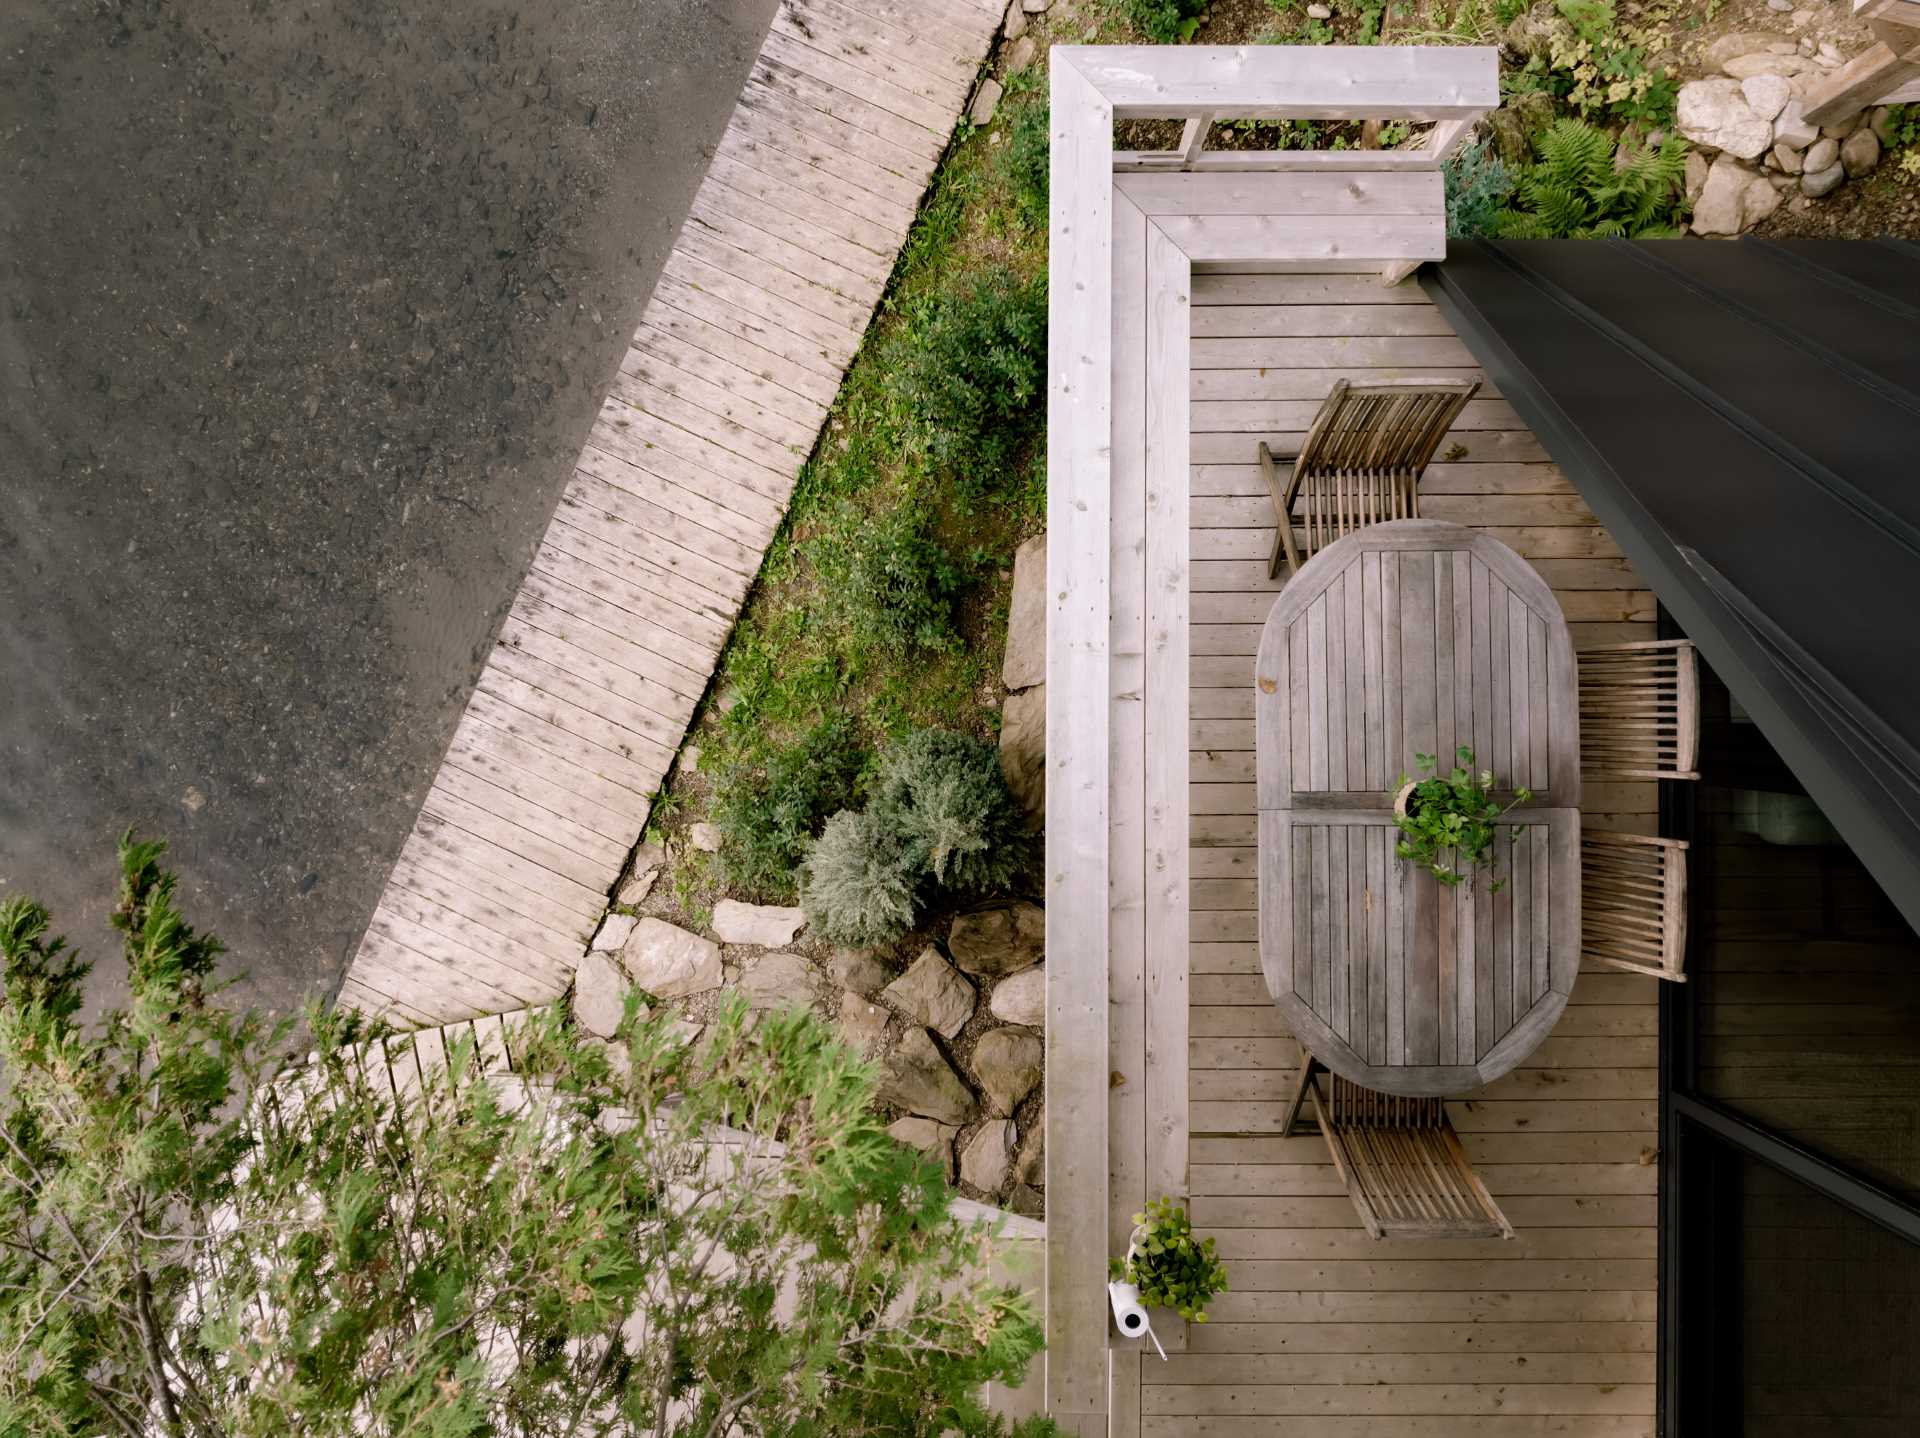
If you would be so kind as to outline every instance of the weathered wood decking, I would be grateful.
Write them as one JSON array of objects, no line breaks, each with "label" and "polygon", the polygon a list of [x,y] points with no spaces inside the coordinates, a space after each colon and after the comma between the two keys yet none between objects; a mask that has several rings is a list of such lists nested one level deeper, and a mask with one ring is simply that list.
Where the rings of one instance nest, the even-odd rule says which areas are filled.
[{"label": "weathered wood decking", "polygon": [[[1475,1165],[1519,1233],[1513,1241],[1373,1241],[1363,1232],[1319,1138],[1281,1138],[1278,1129],[1297,1054],[1260,975],[1256,937],[1253,653],[1281,582],[1267,579],[1273,512],[1255,457],[1258,442],[1296,444],[1333,380],[1480,377],[1472,357],[1416,287],[1336,275],[1195,275],[1192,280],[1191,467],[1190,915],[1186,1170],[1195,1225],[1218,1239],[1234,1284],[1166,1364],[1118,1348],[1113,1399],[1114,1430],[1140,1434],[1336,1438],[1635,1438],[1653,1432],[1655,1307],[1656,981],[1629,975],[1584,971],[1551,1037],[1512,1074],[1448,1106]],[[1579,646],[1652,636],[1653,602],[1575,492],[1497,391],[1482,390],[1422,481],[1422,514],[1484,528],[1518,550],[1551,585]],[[1588,822],[1649,831],[1654,821],[1654,786],[1586,781],[1583,806]],[[1113,1067],[1130,1073],[1153,1067],[1115,1028]]]},{"label": "weathered wood decking", "polygon": [[413,1026],[521,1008],[563,991],[650,808],[885,283],[1004,10],[1000,0],[784,0],[590,436],[341,987],[339,1002]]}]

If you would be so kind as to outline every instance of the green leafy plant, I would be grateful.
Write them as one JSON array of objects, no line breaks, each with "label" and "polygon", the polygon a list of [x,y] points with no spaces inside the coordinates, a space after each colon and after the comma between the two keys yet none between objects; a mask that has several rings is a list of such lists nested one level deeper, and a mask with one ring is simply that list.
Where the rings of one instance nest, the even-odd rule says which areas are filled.
[{"label": "green leafy plant", "polygon": [[924,857],[889,816],[870,810],[844,810],[831,817],[816,842],[810,848],[801,870],[801,902],[811,924],[828,942],[862,948],[892,943],[911,929],[919,911],[919,892],[925,877]]},{"label": "green leafy plant", "polygon": [[1016,216],[1028,228],[1044,230],[1049,220],[1050,168],[1049,106],[1046,95],[1036,86],[1024,86],[1015,78],[1007,86],[1013,97],[1007,131],[1007,140],[998,162],[1008,186]]},{"label": "green leafy plant", "polygon": [[1216,1295],[1228,1289],[1228,1273],[1216,1255],[1214,1238],[1195,1239],[1187,1211],[1169,1198],[1151,1199],[1143,1212],[1134,1215],[1135,1235],[1128,1257],[1109,1261],[1113,1278],[1134,1284],[1144,1305],[1171,1308],[1188,1321],[1206,1323],[1206,1309]]},{"label": "green leafy plant", "polygon": [[899,402],[916,421],[926,453],[939,465],[969,476],[977,487],[990,489],[1037,428],[1045,407],[1047,304],[1044,276],[1026,280],[1001,267],[980,271],[933,298],[922,321],[907,332],[890,383]]},{"label": "green leafy plant", "polygon": [[[1395,846],[1396,855],[1429,872],[1439,883],[1451,887],[1464,883],[1465,871],[1487,864],[1497,832],[1496,821],[1518,804],[1531,800],[1533,794],[1524,787],[1515,791],[1513,798],[1503,806],[1493,796],[1495,777],[1490,770],[1473,771],[1474,751],[1463,745],[1455,752],[1459,764],[1446,774],[1438,772],[1436,755],[1415,753],[1416,765],[1427,777],[1415,782],[1402,773],[1398,787],[1413,786],[1404,813],[1395,812],[1394,820],[1402,836]],[[1506,882],[1500,879],[1489,887],[1496,893]]]},{"label": "green leafy plant", "polygon": [[757,763],[739,757],[715,771],[711,818],[722,833],[721,866],[732,885],[764,896],[789,899],[795,892],[799,867],[810,844],[829,817],[854,799],[859,780],[871,756],[846,718],[832,715],[791,741],[771,744]]},{"label": "green leafy plant", "polygon": [[1020,808],[1004,780],[996,747],[969,735],[941,729],[914,730],[882,756],[871,808],[888,818],[924,858],[933,881],[958,895],[977,896],[1001,889],[1012,883],[1029,861],[1033,843]]},{"label": "green leafy plant", "polygon": [[1554,22],[1547,29],[1545,46],[1505,82],[1509,89],[1542,89],[1580,117],[1634,122],[1646,127],[1671,124],[1679,84],[1670,71],[1649,65],[1647,55],[1653,37],[1636,30],[1618,28],[1613,0],[1553,0]]},{"label": "green leafy plant", "polygon": [[1670,238],[1680,233],[1686,146],[1678,137],[1668,137],[1657,148],[1617,146],[1608,134],[1581,120],[1563,117],[1547,129],[1539,140],[1540,160],[1522,168],[1516,179],[1513,205],[1499,215],[1494,232],[1506,238]]},{"label": "green leafy plant", "polygon": [[[516,1029],[514,1073],[483,1067],[471,1040],[456,1040],[444,1064],[419,1048],[418,1079],[402,1090],[370,1080],[369,1031],[354,1015],[311,1011],[303,1041],[217,1003],[217,941],[185,923],[156,845],[125,842],[115,923],[123,936],[129,1003],[79,1022],[86,970],[49,931],[48,911],[24,897],[0,905],[0,1433],[182,1438],[458,1438],[507,1432],[526,1438],[704,1438],[715,1433],[1005,1436],[1005,1423],[983,1410],[981,1385],[1019,1382],[1043,1336],[1029,1300],[990,1277],[993,1242],[985,1226],[956,1219],[941,1168],[888,1136],[875,1112],[876,1073],[804,1009],[753,1016],[734,997],[690,1045],[664,1010],[649,1018],[632,1002],[610,1051],[576,1033],[557,1004]],[[387,1053],[415,1068],[407,1039],[390,1038]]]},{"label": "green leafy plant", "polygon": [[831,942],[867,947],[894,941],[911,929],[925,900],[938,893],[954,898],[980,897],[1010,887],[1031,862],[1034,844],[1018,805],[1005,784],[995,747],[971,736],[938,729],[916,729],[883,754],[866,809],[834,815],[802,867],[801,902],[812,924]]},{"label": "green leafy plant", "polygon": [[972,568],[949,550],[938,535],[931,506],[911,499],[877,514],[849,512],[840,523],[827,525],[806,547],[824,582],[826,596],[856,646],[879,648],[900,655],[951,650],[960,642],[954,624],[954,604],[970,579]]},{"label": "green leafy plant", "polygon": [[1493,232],[1513,191],[1513,178],[1488,141],[1477,140],[1456,149],[1447,159],[1443,172],[1448,234],[1450,238],[1476,238]]},{"label": "green leafy plant", "polygon": [[1150,40],[1163,44],[1184,43],[1192,39],[1207,9],[1208,0],[1120,0],[1119,7],[1124,17]]}]

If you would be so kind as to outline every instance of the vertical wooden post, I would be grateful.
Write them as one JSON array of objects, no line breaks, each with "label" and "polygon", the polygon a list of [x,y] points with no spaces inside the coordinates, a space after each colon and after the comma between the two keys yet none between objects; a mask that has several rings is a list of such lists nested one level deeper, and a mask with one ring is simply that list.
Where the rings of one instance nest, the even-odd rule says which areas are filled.
[{"label": "vertical wooden post", "polygon": [[1214,119],[1213,112],[1202,112],[1186,120],[1179,146],[1182,170],[1191,170],[1204,150],[1207,133]]}]

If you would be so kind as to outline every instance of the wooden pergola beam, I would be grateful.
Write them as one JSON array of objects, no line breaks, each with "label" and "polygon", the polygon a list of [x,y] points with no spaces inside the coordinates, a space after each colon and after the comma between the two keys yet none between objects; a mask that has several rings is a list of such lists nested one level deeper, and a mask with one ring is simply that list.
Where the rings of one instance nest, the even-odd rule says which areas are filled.
[{"label": "wooden pergola beam", "polygon": [[[1879,42],[1841,67],[1809,92],[1804,113],[1808,123],[1825,126],[1842,123],[1872,104],[1892,97],[1892,92],[1920,77],[1920,28],[1873,18],[1869,23]],[[1897,4],[1903,17],[1911,10],[1920,21],[1920,4],[1910,0],[1869,0],[1891,8]]]}]

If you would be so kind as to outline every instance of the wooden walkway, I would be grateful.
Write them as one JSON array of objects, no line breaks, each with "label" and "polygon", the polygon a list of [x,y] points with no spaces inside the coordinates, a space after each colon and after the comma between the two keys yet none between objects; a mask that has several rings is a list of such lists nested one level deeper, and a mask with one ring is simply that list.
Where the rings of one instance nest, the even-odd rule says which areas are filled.
[{"label": "wooden walkway", "polygon": [[[1274,521],[1254,451],[1259,440],[1297,442],[1334,379],[1482,378],[1471,355],[1413,283],[1386,290],[1365,277],[1326,275],[1195,275],[1192,288],[1191,457],[1190,945],[1187,1173],[1195,1226],[1218,1239],[1233,1285],[1167,1363],[1128,1356],[1116,1365],[1115,1428],[1155,1437],[1313,1434],[1313,1438],[1636,1438],[1653,1433],[1657,1142],[1656,981],[1619,973],[1583,972],[1552,1035],[1512,1073],[1448,1106],[1473,1161],[1519,1232],[1514,1241],[1372,1241],[1360,1227],[1321,1140],[1278,1134],[1297,1052],[1261,977],[1256,938],[1253,653],[1280,584],[1266,577]],[[1496,389],[1482,388],[1423,480],[1422,514],[1482,528],[1518,550],[1551,585],[1578,647],[1653,636],[1653,600],[1573,488]],[[1589,823],[1652,831],[1655,786],[1586,781],[1582,801]]]},{"label": "wooden walkway", "polygon": [[870,318],[1002,16],[1000,0],[784,0],[583,451],[343,983],[338,1002],[415,1026],[522,1008],[562,992],[624,866]]}]

